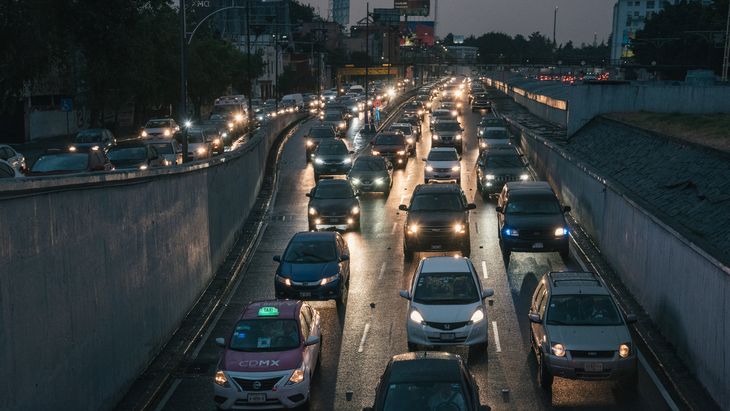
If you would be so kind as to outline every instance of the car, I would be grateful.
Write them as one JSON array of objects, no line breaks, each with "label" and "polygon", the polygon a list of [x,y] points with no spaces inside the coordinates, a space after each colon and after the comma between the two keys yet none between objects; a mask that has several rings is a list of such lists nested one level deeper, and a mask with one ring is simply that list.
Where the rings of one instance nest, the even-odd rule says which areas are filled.
[{"label": "car", "polygon": [[485,126],[479,131],[477,136],[479,151],[480,153],[491,147],[504,146],[512,146],[510,131],[505,127],[497,127]]},{"label": "car", "polygon": [[434,126],[437,121],[449,120],[453,120],[456,116],[452,114],[452,110],[442,109],[436,109],[432,110],[430,120],[430,130],[434,130]]},{"label": "car", "polygon": [[452,117],[457,117],[462,111],[462,103],[454,101],[444,101],[442,100],[440,104],[440,109],[450,110]]},{"label": "car", "polygon": [[157,151],[154,146],[149,145],[142,141],[136,140],[119,142],[110,148],[107,154],[111,162],[117,170],[134,170],[132,169],[144,170],[165,165],[165,160]]},{"label": "car", "polygon": [[408,162],[410,147],[405,136],[401,132],[395,131],[388,131],[377,134],[371,141],[371,154],[375,156],[381,156],[387,158],[395,167],[402,168],[406,168]]},{"label": "car", "polygon": [[174,119],[168,118],[158,118],[156,119],[150,119],[145,125],[140,135],[143,138],[172,138],[174,134],[181,129]]},{"label": "car", "polygon": [[362,411],[419,410],[460,411],[488,411],[490,407],[480,404],[478,384],[460,355],[450,353],[421,351],[401,354],[392,357],[377,385],[373,407],[364,407]]},{"label": "car", "polygon": [[432,147],[454,147],[459,154],[463,151],[463,129],[458,121],[448,120],[440,121],[435,123],[432,133]]},{"label": "car", "polygon": [[569,206],[561,207],[556,195],[548,183],[544,181],[519,181],[506,183],[499,195],[496,209],[497,213],[499,242],[503,257],[508,263],[511,251],[538,252],[545,252],[558,251],[563,259],[569,259],[569,230],[563,214],[571,210]]},{"label": "car", "polygon": [[413,276],[409,290],[400,290],[400,295],[408,301],[406,324],[408,347],[409,351],[414,351],[420,346],[443,346],[464,345],[486,353],[488,338],[488,328],[487,313],[484,300],[494,294],[493,290],[483,288],[478,274],[471,261],[465,257],[438,256],[425,258],[420,261]]},{"label": "car", "polygon": [[392,181],[393,167],[389,160],[379,156],[375,156],[361,155],[354,160],[352,167],[347,176],[348,180],[353,187],[360,192],[383,192],[386,198],[389,194],[392,186]]},{"label": "car", "polygon": [[217,138],[220,139],[220,136],[214,129],[205,127],[192,127],[187,129],[188,151],[187,157],[193,160],[198,160],[210,158],[212,155],[213,146],[212,142]]},{"label": "car", "polygon": [[421,136],[422,132],[421,122],[420,118],[416,115],[403,114],[396,122],[399,123],[405,123],[409,124],[414,128],[414,132],[416,136],[416,141],[420,141]]},{"label": "car", "polygon": [[412,126],[408,123],[392,123],[389,128],[389,131],[394,131],[402,133],[405,137],[409,147],[409,152],[411,156],[416,155],[416,143],[419,139]]},{"label": "car", "polygon": [[23,174],[21,172],[14,168],[12,164],[5,160],[0,159],[0,178],[16,178],[23,177]]},{"label": "car", "polygon": [[8,145],[0,144],[0,160],[5,161],[18,172],[21,173],[26,170],[26,162],[25,158],[22,154],[18,152],[12,147]]},{"label": "car", "polygon": [[282,256],[274,256],[274,261],[279,262],[274,278],[276,298],[281,298],[328,301],[334,299],[340,308],[344,308],[347,302],[350,274],[350,254],[348,246],[343,237],[337,232],[299,232],[294,235],[289,242]]},{"label": "car", "polygon": [[341,179],[328,179],[320,181],[305,195],[310,198],[308,206],[308,226],[310,231],[315,231],[321,229],[351,230],[358,231],[361,223],[360,212],[360,205],[357,191],[353,189],[349,181]]},{"label": "car", "polygon": [[146,144],[154,147],[157,152],[164,160],[163,165],[168,166],[178,165],[183,163],[182,149],[179,143],[174,139],[167,140],[161,140],[147,141]]},{"label": "car", "polygon": [[347,129],[347,121],[339,111],[327,111],[322,115],[320,117],[320,124],[324,125],[328,125],[335,129],[338,136],[345,136]]},{"label": "car", "polygon": [[293,408],[303,406],[309,401],[311,384],[315,372],[320,365],[322,349],[321,318],[319,312],[305,302],[293,300],[269,300],[252,302],[246,305],[227,338],[220,337],[215,340],[216,344],[223,349],[213,378],[214,402],[218,409],[266,408],[275,407]]},{"label": "car", "polygon": [[336,175],[346,175],[350,170],[352,163],[352,156],[355,151],[350,151],[342,140],[330,140],[321,142],[313,152],[313,169],[315,182],[322,176],[327,175],[331,176]]},{"label": "car", "polygon": [[514,147],[508,146],[495,148],[482,152],[477,161],[477,188],[484,199],[488,198],[489,196],[500,192],[506,182],[515,181],[526,181],[530,179],[527,165],[521,156]]},{"label": "car", "polygon": [[488,98],[478,95],[474,97],[471,103],[472,112],[483,110],[490,111],[492,110],[492,106],[491,102]]},{"label": "car", "polygon": [[405,114],[414,114],[422,118],[425,114],[426,111],[425,108],[421,102],[416,100],[412,100],[404,105],[403,112]]},{"label": "car", "polygon": [[477,137],[483,137],[485,133],[486,127],[498,127],[507,128],[508,126],[507,122],[503,118],[492,115],[493,116],[485,116],[481,118],[479,123],[477,127]]},{"label": "car", "polygon": [[476,208],[475,204],[467,202],[466,197],[460,185],[448,184],[420,184],[414,189],[409,205],[401,204],[399,210],[408,212],[403,229],[404,234],[403,253],[406,260],[412,259],[414,252],[423,251],[445,251],[454,250],[461,251],[462,255],[466,257],[470,256],[470,234],[469,211]]},{"label": "car", "polygon": [[84,129],[79,131],[75,136],[74,141],[69,147],[69,151],[87,151],[93,147],[97,147],[103,150],[108,150],[112,145],[116,143],[116,139],[110,130],[102,128],[96,128],[94,129]]},{"label": "car", "polygon": [[49,152],[39,157],[32,166],[26,173],[27,176],[41,176],[70,174],[101,171],[111,171],[114,167],[106,153],[100,149],[92,149],[86,152]]},{"label": "car", "polygon": [[454,182],[460,186],[461,178],[460,156],[454,147],[435,147],[430,150],[428,156],[422,160],[425,162],[424,171],[424,183],[437,182]]},{"label": "car", "polygon": [[336,132],[332,126],[328,125],[318,125],[310,128],[304,138],[305,142],[306,160],[308,163],[313,158],[313,154],[317,147],[322,141],[335,140],[337,136]]},{"label": "car", "polygon": [[545,390],[551,390],[554,376],[579,380],[621,380],[629,389],[635,389],[637,382],[637,347],[633,343],[628,324],[635,322],[637,318],[632,314],[623,316],[604,281],[594,272],[563,272],[547,272],[541,278],[533,294],[528,315],[530,323],[530,344],[537,361],[537,375],[538,385]]}]

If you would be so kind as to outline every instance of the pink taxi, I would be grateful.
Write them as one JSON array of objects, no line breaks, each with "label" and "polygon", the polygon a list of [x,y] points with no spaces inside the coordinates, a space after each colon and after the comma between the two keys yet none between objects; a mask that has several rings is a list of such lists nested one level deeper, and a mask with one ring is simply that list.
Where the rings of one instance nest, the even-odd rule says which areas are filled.
[{"label": "pink taxi", "polygon": [[311,378],[319,362],[321,347],[320,314],[305,302],[290,300],[269,300],[249,303],[237,322],[229,338],[217,338],[215,343],[224,348],[214,380],[214,400],[218,409],[264,409],[293,408],[303,405],[309,400]]}]

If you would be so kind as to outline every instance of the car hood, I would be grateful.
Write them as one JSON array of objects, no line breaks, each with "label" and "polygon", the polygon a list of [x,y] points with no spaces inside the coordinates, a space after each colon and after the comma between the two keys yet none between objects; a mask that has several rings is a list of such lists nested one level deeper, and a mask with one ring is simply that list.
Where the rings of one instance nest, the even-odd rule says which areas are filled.
[{"label": "car hood", "polygon": [[485,174],[504,175],[519,175],[527,172],[525,167],[501,168],[480,167],[481,171]]},{"label": "car hood", "polygon": [[289,278],[297,282],[312,282],[321,280],[323,278],[329,277],[334,275],[340,271],[339,263],[335,261],[330,262],[314,263],[294,263],[282,262],[279,267],[278,274],[281,276]]},{"label": "car hood", "polygon": [[481,300],[473,303],[454,305],[447,305],[425,304],[413,302],[410,307],[417,309],[423,317],[425,321],[430,322],[449,323],[469,321],[475,310],[482,305]]},{"label": "car hood", "polygon": [[505,214],[505,225],[519,229],[521,228],[526,229],[553,230],[560,227],[565,227],[565,223],[563,214],[554,214],[519,215]]},{"label": "car hood", "polygon": [[632,341],[626,325],[610,326],[575,326],[553,325],[546,325],[547,333],[551,343],[561,343],[565,346],[567,350],[605,351],[612,350],[618,350],[619,344]]},{"label": "car hood", "polygon": [[385,171],[352,171],[348,174],[348,178],[357,178],[361,180],[366,179],[373,180],[379,178],[387,178],[389,174]]},{"label": "car hood", "polygon": [[466,212],[462,211],[412,211],[408,213],[407,222],[409,224],[416,224],[426,226],[450,226],[454,224],[464,222]]},{"label": "car hood", "polygon": [[427,161],[427,165],[429,165],[435,168],[447,168],[451,169],[454,165],[455,166],[459,165],[459,161],[454,160],[456,161]]},{"label": "car hood", "polygon": [[343,162],[350,157],[349,155],[339,154],[335,155],[331,155],[315,154],[315,157],[323,160],[324,161],[336,161]]},{"label": "car hood", "polygon": [[221,360],[225,370],[237,372],[265,372],[289,370],[297,368],[301,365],[302,359],[302,355],[300,347],[293,350],[277,352],[249,352],[237,351],[226,349]]},{"label": "car hood", "polygon": [[358,200],[353,198],[351,199],[320,199],[312,198],[309,202],[309,208],[315,208],[319,214],[331,212],[337,212],[346,213],[350,211],[354,206],[358,206],[359,204]]}]

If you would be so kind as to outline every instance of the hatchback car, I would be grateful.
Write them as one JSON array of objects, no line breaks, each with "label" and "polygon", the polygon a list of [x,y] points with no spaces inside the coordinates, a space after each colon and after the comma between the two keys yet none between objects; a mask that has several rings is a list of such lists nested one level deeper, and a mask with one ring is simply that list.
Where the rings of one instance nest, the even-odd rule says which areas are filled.
[{"label": "hatchback car", "polygon": [[547,182],[542,181],[534,182],[527,181],[523,182],[509,182],[505,184],[498,198],[497,208],[498,232],[499,242],[504,259],[508,261],[512,251],[536,252],[545,252],[558,251],[563,259],[569,259],[569,232],[564,213],[570,211],[570,206],[562,207],[553,191]]},{"label": "hatchback car", "polygon": [[526,181],[530,179],[527,166],[522,157],[512,146],[506,146],[502,148],[494,148],[481,153],[477,161],[477,188],[483,198],[487,198],[491,195],[501,191],[505,183],[512,181]]},{"label": "hatchback car", "polygon": [[110,148],[108,152],[109,159],[117,170],[130,169],[135,169],[144,170],[155,167],[163,166],[165,161],[163,157],[158,153],[154,146],[145,144],[145,142],[137,140],[138,141],[128,141],[120,142]]},{"label": "hatchback car", "polygon": [[28,176],[39,176],[69,174],[100,171],[108,171],[113,170],[113,165],[103,150],[97,149],[84,152],[47,153],[38,158],[30,169],[26,174]]},{"label": "hatchback car", "polygon": [[257,301],[248,304],[234,326],[229,338],[216,338],[216,344],[224,349],[219,361],[213,382],[215,403],[218,409],[292,408],[304,405],[309,400],[311,383],[314,373],[319,366],[321,353],[321,315],[307,303],[290,300]]},{"label": "hatchback car", "polygon": [[174,119],[168,118],[161,118],[159,119],[150,119],[145,125],[141,133],[141,138],[172,138],[180,129],[179,125],[175,121]]},{"label": "hatchback car", "polygon": [[350,170],[352,163],[352,156],[355,151],[350,151],[342,140],[328,140],[320,143],[315,150],[313,154],[313,169],[315,182],[319,180],[320,176],[325,175],[346,175]]},{"label": "hatchback car", "polygon": [[459,355],[442,352],[414,352],[396,355],[392,357],[378,383],[373,407],[365,407],[362,411],[418,410],[455,411],[489,411],[489,407],[480,404],[479,389],[474,377],[470,372],[466,364]]},{"label": "hatchback car", "polygon": [[354,162],[350,171],[347,176],[348,180],[353,187],[360,192],[383,192],[386,197],[389,195],[392,185],[393,166],[387,159],[377,156],[359,156]]},{"label": "hatchback car", "polygon": [[551,389],[554,376],[572,379],[588,380],[621,379],[629,386],[635,388],[637,375],[637,352],[627,325],[637,320],[634,315],[622,315],[604,282],[593,272],[549,272],[543,276],[534,292],[528,316],[531,324],[530,343],[537,360],[539,385],[546,390]]},{"label": "hatchback car", "polygon": [[26,161],[24,156],[9,145],[0,145],[0,160],[4,160],[18,172],[23,172],[26,168]]},{"label": "hatchback car", "polygon": [[406,168],[408,162],[410,147],[405,136],[401,132],[393,131],[388,131],[377,134],[371,141],[371,154],[374,156],[381,156],[387,158],[395,167],[402,168]]},{"label": "hatchback car", "polygon": [[431,182],[454,182],[459,186],[461,178],[460,154],[452,147],[437,147],[431,149],[427,157],[422,159],[425,163],[424,178],[424,182],[427,184]]},{"label": "hatchback car", "polygon": [[446,256],[424,258],[420,262],[413,277],[409,290],[401,290],[400,295],[409,301],[406,322],[408,347],[411,352],[419,346],[462,345],[478,347],[486,351],[488,328],[487,314],[484,299],[493,295],[493,289],[483,289],[478,274],[471,261],[466,257],[457,258]]},{"label": "hatchback car", "polygon": [[432,132],[432,147],[454,147],[458,153],[461,153],[463,149],[463,129],[458,121],[439,121],[434,124]]},{"label": "hatchback car", "polygon": [[337,138],[337,135],[334,129],[328,125],[324,125],[320,126],[315,126],[310,128],[304,138],[305,142],[306,160],[308,163],[313,158],[313,154],[319,144],[323,141],[333,140]]},{"label": "hatchback car", "polygon": [[313,300],[336,300],[338,306],[345,307],[348,295],[350,272],[350,256],[347,244],[341,235],[335,232],[301,232],[294,235],[287,246],[282,256],[274,256],[274,261],[279,262],[275,276],[275,294],[277,298],[283,298]]},{"label": "hatchback car", "polygon": [[308,206],[308,223],[310,231],[314,230],[325,229],[354,230],[356,231],[360,229],[360,205],[357,194],[347,180],[332,179],[318,181],[317,184],[306,196],[310,198]]}]

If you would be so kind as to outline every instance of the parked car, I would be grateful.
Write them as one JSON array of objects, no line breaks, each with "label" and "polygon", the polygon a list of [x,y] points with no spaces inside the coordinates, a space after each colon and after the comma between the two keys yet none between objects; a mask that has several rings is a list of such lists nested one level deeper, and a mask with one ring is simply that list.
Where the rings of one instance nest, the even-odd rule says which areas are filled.
[{"label": "parked car", "polygon": [[580,380],[602,380],[607,379],[622,380],[630,389],[635,389],[637,382],[637,348],[633,343],[628,324],[637,321],[633,314],[623,316],[603,280],[593,272],[549,272],[543,275],[534,291],[528,316],[530,323],[530,344],[537,360],[537,377],[539,386],[546,390],[551,390],[554,376]]},{"label": "parked car", "polygon": [[386,198],[389,194],[392,186],[392,181],[393,167],[389,160],[382,157],[362,155],[356,158],[349,173],[348,172],[347,178],[351,185],[360,192],[383,192]]},{"label": "parked car", "polygon": [[108,156],[111,162],[117,170],[146,170],[150,168],[159,167],[164,165],[165,160],[157,151],[153,146],[149,145],[142,141],[136,140],[119,142],[108,150]]},{"label": "parked car", "polygon": [[181,145],[174,139],[170,139],[168,140],[156,140],[147,142],[147,144],[153,147],[164,160],[164,165],[169,166],[182,164],[183,160],[182,149]]},{"label": "parked car", "polygon": [[141,133],[141,138],[172,138],[176,132],[177,132],[181,129],[174,119],[168,118],[160,118],[158,119],[150,119],[145,125]]},{"label": "parked car", "polygon": [[410,152],[410,147],[405,136],[400,132],[392,131],[378,133],[371,141],[371,154],[375,156],[381,156],[387,158],[395,167],[402,168],[406,168]]},{"label": "parked car", "polygon": [[0,160],[0,178],[18,178],[23,176],[23,174],[12,166],[12,164],[5,160]]},{"label": "parked car", "polygon": [[0,144],[0,160],[5,161],[18,172],[22,173],[26,168],[26,162],[25,158],[22,154],[18,152],[12,147],[8,145]]},{"label": "parked car", "polygon": [[318,181],[316,186],[306,195],[310,199],[308,205],[308,226],[310,231],[322,229],[359,230],[361,225],[360,206],[358,195],[347,180],[335,179]]},{"label": "parked car", "polygon": [[454,182],[459,186],[461,181],[461,175],[460,156],[454,147],[435,147],[430,150],[428,156],[422,160],[425,162],[424,171],[424,183],[437,182]]},{"label": "parked car", "polygon": [[30,169],[26,174],[28,176],[41,176],[79,173],[101,171],[109,171],[113,169],[113,165],[105,152],[100,149],[93,149],[86,152],[50,152],[38,158]]},{"label": "parked car", "polygon": [[112,145],[116,143],[116,139],[110,130],[102,128],[96,128],[94,129],[88,129],[80,130],[76,135],[73,142],[69,147],[69,151],[87,151],[93,147],[97,147],[103,150],[108,150]]},{"label": "parked car", "polygon": [[527,168],[527,164],[513,146],[504,146],[495,148],[482,152],[477,161],[477,188],[483,198],[487,198],[493,194],[499,193],[502,189],[505,183],[513,181],[526,181],[530,179],[530,175]]},{"label": "parked car", "polygon": [[223,349],[213,381],[214,403],[218,409],[266,408],[272,405],[289,408],[300,407],[309,401],[311,383],[321,359],[321,320],[319,312],[305,302],[293,300],[268,300],[249,303],[236,322],[228,338],[216,338],[216,344]]}]

